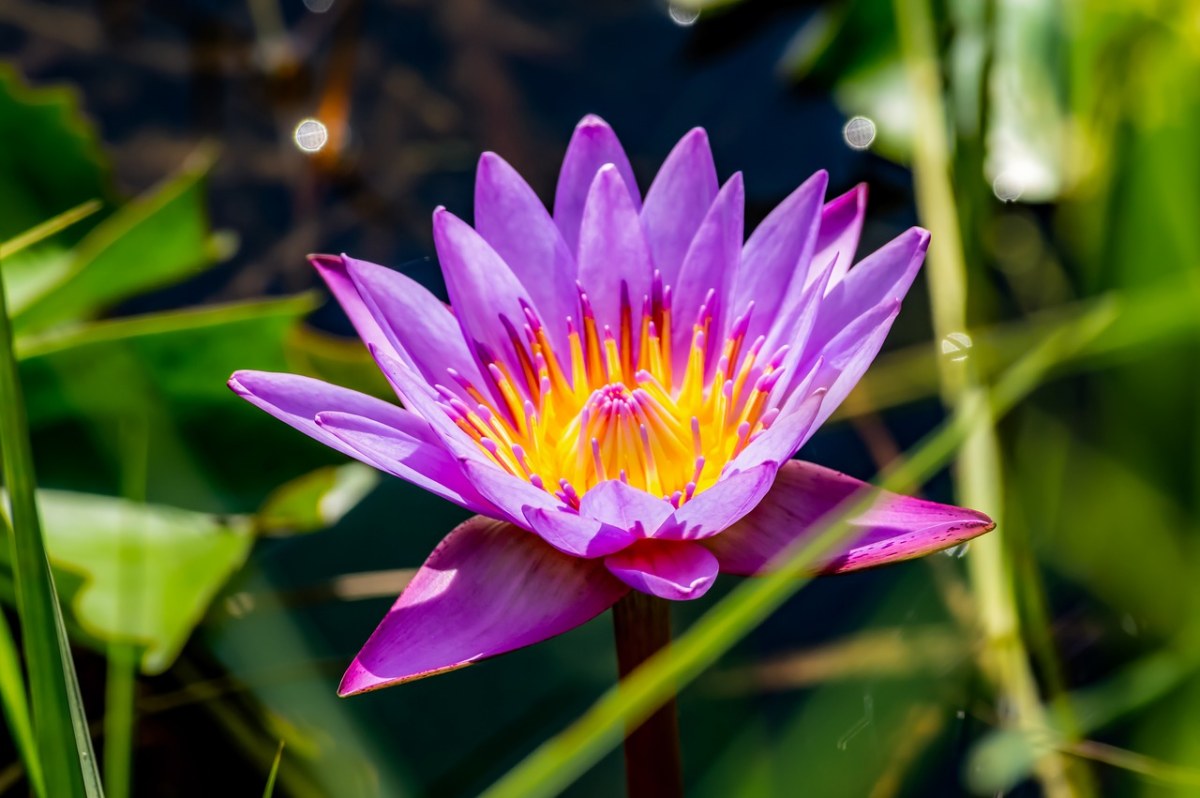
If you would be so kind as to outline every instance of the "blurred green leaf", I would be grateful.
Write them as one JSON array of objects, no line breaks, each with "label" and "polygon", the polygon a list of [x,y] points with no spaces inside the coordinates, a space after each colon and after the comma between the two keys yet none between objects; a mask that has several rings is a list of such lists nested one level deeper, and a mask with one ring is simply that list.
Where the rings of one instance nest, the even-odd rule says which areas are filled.
[{"label": "blurred green leaf", "polygon": [[[287,370],[281,344],[289,330],[314,307],[314,296],[304,295],[283,299],[240,303],[99,322],[60,333],[22,339],[18,354],[30,402],[31,424],[80,415],[120,418],[143,412],[146,406],[166,404],[177,410],[186,405],[228,400],[230,394],[224,383],[237,368]],[[139,380],[148,390],[131,390],[129,379]],[[137,369],[137,375],[129,375],[130,367]]]},{"label": "blurred green leaf", "polygon": [[[93,127],[81,114],[77,95],[69,88],[29,88],[11,67],[0,63],[0,140],[5,144],[0,150],[0,240],[7,240],[79,204],[96,199],[110,206],[115,199],[109,166]],[[62,273],[69,261],[68,251],[101,216],[4,260],[2,273],[7,287],[10,313],[23,306],[28,298]]]},{"label": "blurred green leaf", "polygon": [[144,645],[140,666],[145,673],[158,673],[170,665],[217,591],[244,561],[253,542],[252,521],[246,516],[219,516],[89,494],[47,490],[38,492],[49,556],[56,569],[75,574],[77,587],[69,602],[73,618],[89,635],[101,640],[115,640]]},{"label": "blurred green leaf", "polygon": [[335,524],[379,483],[379,472],[362,464],[352,463],[347,465],[322,468],[285,483],[271,494],[255,516],[258,532],[265,534],[281,534],[318,531]]},{"label": "blurred green leaf", "polygon": [[41,330],[58,323],[92,318],[122,299],[179,281],[215,263],[226,254],[221,241],[210,236],[205,202],[204,179],[212,163],[212,154],[203,150],[192,157],[179,174],[146,194],[120,207],[92,230],[74,249],[67,269],[14,312],[14,324],[19,335]]}]

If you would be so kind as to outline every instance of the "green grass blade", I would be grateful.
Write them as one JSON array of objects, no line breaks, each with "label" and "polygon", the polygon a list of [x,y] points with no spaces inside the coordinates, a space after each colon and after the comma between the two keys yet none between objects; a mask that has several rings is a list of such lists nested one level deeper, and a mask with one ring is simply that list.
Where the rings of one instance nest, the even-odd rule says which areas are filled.
[{"label": "green grass blade", "polygon": [[[7,725],[30,780],[34,794],[40,797],[45,796],[37,745],[29,712],[28,698],[19,656],[12,633],[4,614],[0,611],[0,700]],[[0,512],[0,519],[7,528],[7,518]]]},{"label": "green grass blade", "polygon": [[[135,709],[137,664],[140,656],[140,648],[128,640],[118,638],[110,641],[107,652],[106,691],[104,726],[105,739],[103,773],[108,795],[112,798],[129,798],[132,787],[133,744],[137,721]],[[122,426],[120,468],[123,497],[139,507],[145,506],[148,460],[148,428],[145,418],[127,420]],[[119,594],[117,613],[127,622],[144,607],[152,603],[147,600],[145,588],[147,564],[141,554],[141,527],[135,519],[126,522],[133,536],[118,549],[117,566],[122,576],[128,577],[128,572],[133,570],[133,578],[124,580],[132,588]]]},{"label": "green grass blade", "polygon": [[[744,580],[729,595],[699,619],[666,650],[661,652],[607,693],[567,729],[545,743],[483,794],[489,798],[533,798],[556,795],[620,742],[627,724],[636,724],[690,682],[812,578],[806,571],[851,530],[847,521],[867,507],[872,499],[867,496],[849,502],[818,526],[804,545],[787,553],[777,570],[759,579]],[[1113,318],[1110,307],[1078,324],[1071,325],[1050,336],[1007,372],[988,400],[961,408],[948,422],[913,449],[909,457],[883,475],[879,485],[888,490],[909,491],[946,464],[980,418],[1000,418],[1040,382],[1040,378],[1106,328]]]},{"label": "green grass blade", "polygon": [[10,539],[13,552],[15,587],[31,693],[33,722],[47,795],[57,798],[101,795],[96,765],[58,601],[42,535],[36,502],[32,455],[2,279],[0,282],[0,461],[11,504],[13,534]]},{"label": "green grass blade", "polygon": [[284,740],[281,739],[269,773],[268,778],[263,794],[263,798],[272,798],[281,762],[285,744]]},{"label": "green grass blade", "polygon": [[9,257],[58,233],[99,210],[102,206],[101,201],[93,199],[72,208],[6,241],[0,242],[0,262]]}]

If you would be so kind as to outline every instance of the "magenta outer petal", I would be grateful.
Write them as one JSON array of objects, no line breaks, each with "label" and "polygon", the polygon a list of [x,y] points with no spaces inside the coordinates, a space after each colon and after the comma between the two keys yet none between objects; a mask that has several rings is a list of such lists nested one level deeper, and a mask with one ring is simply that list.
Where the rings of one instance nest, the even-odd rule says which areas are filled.
[{"label": "magenta outer petal", "polygon": [[563,319],[578,312],[575,259],[542,202],[515,169],[493,152],[480,156],[475,187],[475,228],[509,266],[549,325],[547,331],[557,351],[564,351],[567,341]]},{"label": "magenta outer petal", "polygon": [[[756,509],[722,534],[703,542],[719,559],[721,572],[744,575],[755,575],[770,570],[773,560],[812,532],[815,524],[860,489],[877,490],[854,478],[811,463],[791,460],[779,470],[774,487]],[[917,557],[967,541],[995,527],[990,518],[976,511],[878,490],[877,504],[851,521],[856,529],[837,552],[825,558],[812,570],[827,573],[851,571]]]},{"label": "magenta outer petal", "polygon": [[[744,312],[747,308],[727,307],[731,280],[739,267],[744,227],[744,189],[742,175],[736,172],[719,192],[694,238],[679,273],[678,281],[671,284],[673,293],[672,312],[678,321],[673,333],[673,355],[675,363],[686,363],[699,310],[705,302],[710,289],[714,290],[713,321],[709,323],[710,330],[719,331],[736,316]],[[708,342],[707,377],[714,371],[723,341],[721,335],[710,335]],[[675,374],[677,385],[681,383],[686,369],[679,368]]]},{"label": "magenta outer petal", "polygon": [[[615,335],[620,335],[622,297],[627,299],[632,314],[641,314],[644,298],[650,294],[653,266],[637,210],[630,200],[621,175],[613,165],[606,165],[597,172],[583,214],[578,250],[579,280],[588,296],[602,334],[607,325]],[[633,351],[638,351],[638,326],[634,325]]]},{"label": "magenta outer petal", "polygon": [[347,670],[338,691],[343,697],[463,667],[480,660],[530,645],[578,627],[613,605],[628,589],[606,571],[601,561],[572,558],[555,550],[536,537],[511,525],[476,516],[453,530],[431,554]]},{"label": "magenta outer petal", "polygon": [[366,417],[339,412],[321,412],[315,417],[318,426],[359,452],[377,467],[474,512],[494,516],[498,514],[497,508],[476,491],[467,478],[456,460],[438,444],[431,444]]},{"label": "magenta outer petal", "polygon": [[819,231],[824,194],[828,178],[827,173],[819,171],[802,184],[766,217],[750,236],[743,249],[741,265],[733,283],[730,304],[739,315],[752,300],[755,307],[746,339],[752,342],[759,335],[768,333],[778,314],[802,297]]},{"label": "magenta outer petal", "polygon": [[820,227],[813,259],[814,269],[810,270],[806,285],[811,285],[819,275],[819,270],[826,268],[826,264],[833,264],[829,278],[829,286],[839,283],[853,263],[859,241],[865,215],[868,192],[867,185],[863,183],[846,193],[826,203],[822,211]]},{"label": "magenta outer petal", "polygon": [[523,331],[528,323],[526,309],[531,310],[537,317],[537,309],[521,282],[494,249],[468,224],[443,207],[433,213],[433,242],[436,247],[451,304],[466,337],[468,346],[482,347],[496,357],[501,357],[514,374],[520,374],[521,367],[513,342],[513,335],[523,342]]},{"label": "magenta outer petal", "polygon": [[699,598],[711,587],[719,571],[718,559],[701,545],[690,541],[673,541],[649,539],[640,541],[625,549],[604,559],[607,569],[627,585],[642,592],[672,600],[687,600]]},{"label": "magenta outer petal", "polygon": [[665,160],[647,193],[641,215],[655,265],[666,285],[677,286],[678,276],[689,247],[718,192],[718,179],[706,132],[701,128],[694,128],[679,141]]},{"label": "magenta outer petal", "polygon": [[389,268],[343,255],[344,268],[370,312],[397,354],[415,367],[427,382],[445,384],[458,388],[448,375],[448,369],[452,368],[477,385],[481,383],[474,357],[466,346],[459,323],[450,309],[426,288],[410,278]]},{"label": "magenta outer petal", "polygon": [[654,534],[672,515],[674,509],[668,501],[617,480],[609,480],[597,484],[581,497],[580,514],[628,531],[636,537],[647,537]]},{"label": "magenta outer petal", "polygon": [[578,252],[581,222],[587,198],[597,172],[606,164],[612,164],[619,172],[635,209],[640,209],[641,201],[634,174],[624,151],[611,127],[597,116],[587,115],[578,123],[565,154],[555,194],[554,217],[571,254]]},{"label": "magenta outer petal", "polygon": [[718,534],[753,510],[771,488],[779,464],[772,462],[766,462],[752,468],[723,476],[717,483],[684,504],[674,515],[675,524],[655,535],[655,539],[694,540],[708,537]]}]

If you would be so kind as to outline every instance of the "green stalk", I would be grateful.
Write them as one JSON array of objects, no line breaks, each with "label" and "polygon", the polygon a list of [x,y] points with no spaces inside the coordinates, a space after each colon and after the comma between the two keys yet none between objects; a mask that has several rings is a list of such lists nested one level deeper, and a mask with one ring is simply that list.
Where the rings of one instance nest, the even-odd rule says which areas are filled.
[{"label": "green stalk", "polygon": [[[106,691],[104,725],[104,782],[110,798],[126,798],[131,794],[134,742],[137,720],[135,708],[136,690],[136,672],[140,651],[134,643],[122,640],[112,640],[107,647]],[[124,424],[121,433],[121,470],[122,496],[140,504],[146,501],[148,433],[144,419],[134,419]],[[144,583],[144,563],[140,561],[138,546],[130,540],[118,552],[120,569],[135,569],[134,577],[125,583],[140,588]],[[138,611],[145,606],[141,596],[132,590],[121,592],[118,612],[127,615]]]},{"label": "green stalk", "polygon": [[[33,793],[41,798],[46,795],[41,770],[36,741],[31,720],[24,676],[21,669],[20,656],[10,627],[4,614],[0,611],[0,702],[3,708],[4,718],[28,776]],[[0,528],[11,537],[7,518],[0,511]]]},{"label": "green stalk", "polygon": [[20,387],[4,288],[0,278],[0,463],[11,506],[14,582],[32,700],[32,717],[47,795],[62,798],[102,794],[68,643],[42,534],[36,502],[34,470],[23,397]]},{"label": "green stalk", "polygon": [[[1021,634],[1013,576],[1003,531],[1001,459],[988,397],[968,357],[957,359],[945,357],[938,362],[943,401],[960,413],[971,408],[973,421],[955,465],[957,497],[962,504],[988,512],[998,524],[996,531],[972,543],[968,563],[969,577],[976,597],[984,645],[980,649],[980,667],[994,685],[1002,706],[1011,708],[1011,718],[1001,717],[1001,723],[1034,734],[1049,728]],[[921,128],[913,141],[913,166],[919,214],[934,236],[927,260],[935,337],[944,342],[967,331],[967,275],[961,231],[951,178],[951,162],[946,129],[948,123],[929,0],[894,0],[902,52]],[[1035,773],[1049,798],[1070,798],[1076,794],[1068,777],[1066,761],[1059,752],[1047,747],[1039,756]]]}]

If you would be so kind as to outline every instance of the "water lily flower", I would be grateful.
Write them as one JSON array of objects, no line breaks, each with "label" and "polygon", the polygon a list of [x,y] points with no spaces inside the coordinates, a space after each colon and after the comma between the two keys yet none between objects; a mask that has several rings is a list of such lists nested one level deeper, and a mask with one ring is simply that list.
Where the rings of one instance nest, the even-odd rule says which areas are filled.
[{"label": "water lily flower", "polygon": [[[551,213],[509,163],[487,152],[477,166],[474,228],[441,207],[433,215],[434,239],[451,306],[399,272],[343,255],[312,258],[404,406],[302,376],[242,371],[229,380],[235,393],[320,442],[479,514],[450,532],[414,577],[347,671],[339,691],[343,696],[444,672],[566,632],[606,610],[631,589],[677,601],[703,596],[719,573],[757,575],[864,483],[815,464],[791,459],[850,392],[879,350],[924,257],[930,234],[914,227],[852,267],[867,196],[862,186],[825,203],[826,173],[811,176],[744,239],[742,175],[719,184],[705,131],[694,128],[672,150],[643,198],[613,129],[591,115],[579,122],[565,155]],[[849,571],[919,556],[960,543],[994,526],[982,513],[881,491],[842,549],[819,565],[823,572]]]}]

